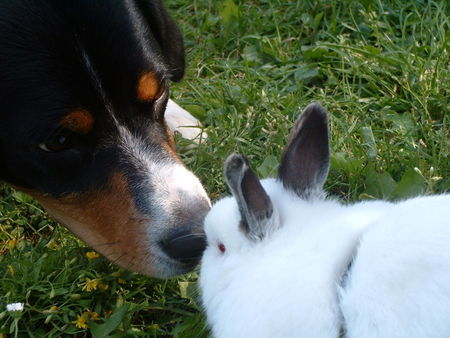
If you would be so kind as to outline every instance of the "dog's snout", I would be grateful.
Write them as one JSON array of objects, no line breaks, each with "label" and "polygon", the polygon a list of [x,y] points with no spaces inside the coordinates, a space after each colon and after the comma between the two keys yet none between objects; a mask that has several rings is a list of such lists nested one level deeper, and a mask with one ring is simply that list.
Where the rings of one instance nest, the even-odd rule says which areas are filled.
[{"label": "dog's snout", "polygon": [[165,253],[170,257],[182,263],[191,265],[195,265],[199,262],[203,252],[206,247],[206,236],[202,231],[197,233],[180,233],[164,241],[161,245]]}]

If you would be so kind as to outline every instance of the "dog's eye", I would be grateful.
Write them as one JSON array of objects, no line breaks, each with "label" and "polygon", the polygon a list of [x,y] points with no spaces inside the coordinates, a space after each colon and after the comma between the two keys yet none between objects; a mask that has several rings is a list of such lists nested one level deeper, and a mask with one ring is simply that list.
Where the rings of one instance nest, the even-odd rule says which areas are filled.
[{"label": "dog's eye", "polygon": [[72,146],[72,137],[71,132],[67,130],[62,129],[57,131],[49,137],[46,141],[39,144],[39,148],[47,152],[59,152],[67,149]]}]

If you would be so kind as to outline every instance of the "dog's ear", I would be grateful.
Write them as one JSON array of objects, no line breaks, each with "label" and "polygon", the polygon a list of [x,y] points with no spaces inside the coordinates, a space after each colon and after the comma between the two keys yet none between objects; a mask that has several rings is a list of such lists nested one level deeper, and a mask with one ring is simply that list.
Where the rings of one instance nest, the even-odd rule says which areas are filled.
[{"label": "dog's ear", "polygon": [[154,37],[158,43],[169,71],[170,80],[175,81],[180,81],[184,74],[185,65],[184,48],[182,35],[178,27],[169,14],[160,0],[135,0],[137,5],[149,26]]}]

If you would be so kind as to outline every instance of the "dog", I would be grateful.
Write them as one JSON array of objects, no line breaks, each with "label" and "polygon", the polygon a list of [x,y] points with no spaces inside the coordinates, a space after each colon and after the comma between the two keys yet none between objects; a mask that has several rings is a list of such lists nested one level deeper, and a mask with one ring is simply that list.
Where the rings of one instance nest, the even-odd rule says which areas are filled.
[{"label": "dog", "polygon": [[183,166],[175,150],[173,134],[166,123],[165,114],[170,117],[172,128],[177,128],[177,118],[195,123],[195,119],[169,99],[169,82],[181,80],[185,66],[183,40],[180,32],[160,0],[45,0],[3,0],[0,6],[0,180],[32,196],[57,220],[93,248],[118,265],[147,275],[164,278],[188,272],[196,266],[205,247],[205,238],[202,226],[204,217],[210,208],[210,201],[198,178]]}]

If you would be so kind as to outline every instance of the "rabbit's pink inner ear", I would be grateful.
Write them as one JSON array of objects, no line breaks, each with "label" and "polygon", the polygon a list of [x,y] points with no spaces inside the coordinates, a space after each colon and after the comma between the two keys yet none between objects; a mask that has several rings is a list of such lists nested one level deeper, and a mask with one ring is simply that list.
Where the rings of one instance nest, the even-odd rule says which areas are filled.
[{"label": "rabbit's pink inner ear", "polygon": [[318,103],[313,103],[307,107],[297,120],[290,134],[288,143],[284,149],[278,171],[278,175],[284,186],[288,189],[293,191],[302,198],[308,199],[321,192],[323,184],[328,174],[329,162],[328,123],[328,112]]}]

